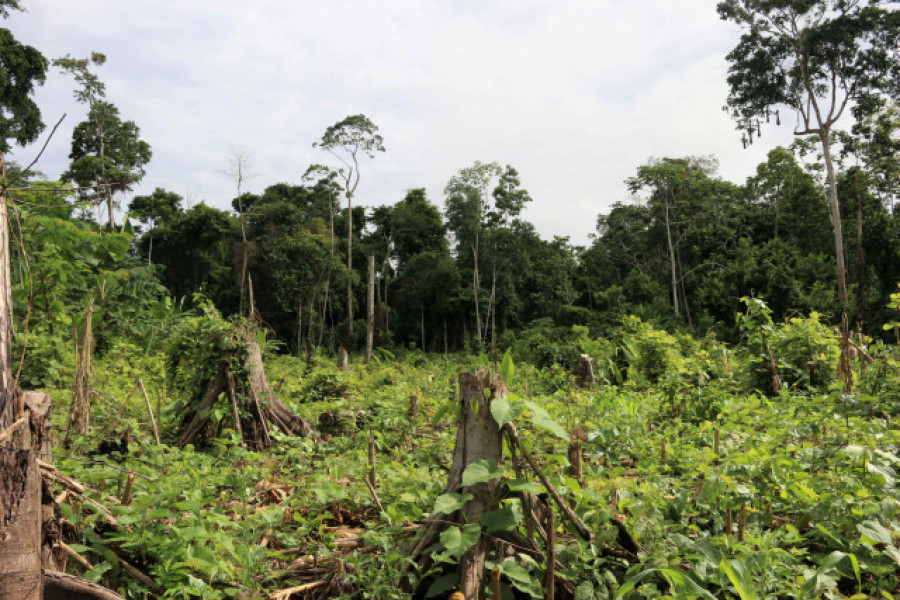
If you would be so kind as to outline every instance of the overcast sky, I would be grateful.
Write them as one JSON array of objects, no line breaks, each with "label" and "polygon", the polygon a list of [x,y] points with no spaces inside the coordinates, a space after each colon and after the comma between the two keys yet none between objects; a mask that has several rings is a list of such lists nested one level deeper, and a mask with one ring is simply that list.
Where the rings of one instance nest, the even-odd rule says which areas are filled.
[{"label": "overcast sky", "polygon": [[[224,172],[235,149],[244,149],[257,174],[244,188],[254,192],[276,182],[298,183],[308,164],[328,161],[328,155],[311,147],[328,126],[351,114],[364,113],[379,126],[387,151],[364,163],[357,201],[366,206],[397,203],[408,188],[425,187],[431,200],[443,208],[443,186],[454,173],[478,160],[514,165],[534,200],[525,213],[543,236],[563,235],[580,244],[586,243],[599,213],[628,197],[623,181],[651,157],[715,154],[723,177],[742,183],[773,146],[791,142],[792,117],[763,130],[763,138],[746,150],[723,108],[727,93],[725,56],[738,39],[737,27],[718,20],[714,0],[579,0],[339,0],[23,0],[26,13],[15,13],[3,23],[18,39],[39,49],[48,59],[62,56],[87,57],[92,50],[106,53],[108,61],[97,71],[123,118],[135,121],[154,152],[138,194],[160,186],[217,207],[229,207],[235,184]],[[54,70],[36,96],[47,124],[68,115],[38,167],[54,178],[66,168],[72,129],[87,112],[72,99],[73,80]],[[24,163],[37,148],[13,153]]]}]

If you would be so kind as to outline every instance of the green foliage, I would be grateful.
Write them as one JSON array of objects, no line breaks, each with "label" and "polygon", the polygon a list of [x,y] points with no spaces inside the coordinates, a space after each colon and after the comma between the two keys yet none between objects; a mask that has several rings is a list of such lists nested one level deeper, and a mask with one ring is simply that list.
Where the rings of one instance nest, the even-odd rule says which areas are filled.
[{"label": "green foliage", "polygon": [[[42,85],[45,80],[48,64],[46,58],[35,48],[19,43],[8,29],[0,27],[0,155],[9,152],[11,143],[24,145],[34,140],[43,128],[40,110],[31,98],[36,85]],[[5,0],[0,5],[0,19],[7,18],[10,10],[20,10],[18,2]]]},{"label": "green foliage", "polygon": [[738,320],[745,334],[749,356],[750,385],[758,389],[767,389],[772,376],[770,364],[773,359],[783,384],[804,389],[827,387],[834,379],[836,361],[840,354],[839,341],[834,329],[821,322],[821,315],[813,311],[808,318],[795,317],[780,325],[775,325],[772,320],[771,313],[764,301],[758,298],[743,298],[747,312],[738,315]]}]

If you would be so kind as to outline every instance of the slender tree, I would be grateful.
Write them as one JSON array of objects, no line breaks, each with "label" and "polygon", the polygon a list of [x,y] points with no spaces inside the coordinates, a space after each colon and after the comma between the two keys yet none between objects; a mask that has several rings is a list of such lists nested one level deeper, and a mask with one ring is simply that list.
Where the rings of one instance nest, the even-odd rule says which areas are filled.
[{"label": "slender tree", "polygon": [[761,121],[774,115],[780,121],[779,107],[787,107],[797,113],[796,136],[817,136],[824,156],[836,259],[838,302],[845,304],[848,298],[840,209],[831,138],[837,123],[851,103],[866,104],[870,97],[897,92],[900,58],[896,50],[900,36],[900,14],[885,7],[889,2],[878,0],[725,0],[718,3],[718,12],[722,19],[736,22],[743,30],[740,42],[728,55],[730,92],[726,108],[744,132],[746,144],[761,133]]},{"label": "slender tree", "polygon": [[476,321],[476,329],[480,340],[482,333],[482,322],[479,296],[481,287],[480,266],[480,252],[484,226],[490,206],[489,193],[491,185],[504,173],[498,162],[484,163],[477,161],[472,167],[462,169],[450,179],[444,190],[446,201],[446,213],[449,230],[454,234],[457,255],[467,255],[471,250],[472,260],[472,287]]},{"label": "slender tree", "polygon": [[349,277],[347,285],[347,306],[348,338],[352,340],[353,331],[352,250],[353,228],[353,199],[360,181],[360,171],[359,160],[363,155],[373,158],[376,152],[384,152],[383,138],[378,132],[378,128],[369,118],[362,114],[349,116],[327,128],[321,139],[313,144],[314,147],[321,147],[340,161],[344,165],[338,172],[342,181],[348,209],[347,250],[347,265]]},{"label": "slender tree", "polygon": [[107,58],[101,53],[95,52],[87,59],[75,59],[69,56],[54,60],[53,65],[58,67],[65,73],[72,75],[78,85],[74,93],[76,100],[88,105],[88,119],[74,127],[69,169],[62,175],[62,180],[74,182],[82,188],[79,193],[82,198],[97,205],[105,201],[107,205],[109,227],[115,227],[114,206],[115,193],[130,190],[145,174],[144,167],[153,155],[148,143],[140,139],[140,131],[133,121],[122,121],[117,107],[104,100],[106,93],[105,86],[90,69],[91,65],[102,66]]}]

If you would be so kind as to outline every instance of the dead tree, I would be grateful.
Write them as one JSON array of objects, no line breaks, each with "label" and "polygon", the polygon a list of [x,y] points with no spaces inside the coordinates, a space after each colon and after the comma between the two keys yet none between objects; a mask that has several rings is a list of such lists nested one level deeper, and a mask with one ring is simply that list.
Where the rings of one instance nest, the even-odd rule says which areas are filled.
[{"label": "dead tree", "polygon": [[[230,410],[236,431],[240,434],[244,443],[253,448],[260,449],[268,448],[272,445],[269,429],[271,424],[287,435],[313,438],[319,440],[318,436],[309,424],[288,408],[269,387],[264,370],[261,350],[252,329],[239,334],[240,343],[224,344],[215,376],[206,383],[202,399],[181,431],[176,444],[182,447],[193,441],[210,426],[209,410],[224,396],[230,404]],[[240,364],[243,369],[233,370],[233,364]]]}]

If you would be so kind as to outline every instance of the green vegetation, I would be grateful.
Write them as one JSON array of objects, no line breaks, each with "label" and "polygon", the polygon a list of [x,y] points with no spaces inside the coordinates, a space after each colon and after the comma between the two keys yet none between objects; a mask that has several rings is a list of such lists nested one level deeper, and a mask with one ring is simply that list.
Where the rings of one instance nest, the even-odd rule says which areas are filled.
[{"label": "green vegetation", "polygon": [[[898,192],[897,13],[879,2],[730,0],[718,3],[720,15],[746,29],[730,60],[728,107],[749,145],[780,106],[801,110],[804,130],[824,153],[812,157],[810,139],[774,149],[743,184],[720,179],[714,157],[666,157],[640,165],[626,183],[634,197],[600,215],[589,247],[541,238],[521,212],[532,199],[514,166],[478,161],[449,178],[442,210],[418,187],[390,206],[355,207],[362,158],[385,150],[378,127],[362,113],[336,122],[315,144],[340,164],[310,166],[296,182],[271,183],[258,194],[243,191],[249,164],[236,152],[234,211],[186,202],[165,188],[134,197],[121,227],[115,227],[116,196],[139,182],[152,152],[133,121],[122,121],[92,69],[106,61],[102,54],[52,61],[75,80],[88,116],[74,130],[70,167],[56,182],[4,159],[11,144],[32,142],[43,126],[30,96],[46,74],[47,60],[0,28],[0,86],[0,189],[8,219],[0,228],[0,271],[9,257],[12,307],[0,320],[0,433],[12,432],[14,386],[47,392],[53,400],[54,467],[42,466],[53,493],[65,569],[131,598],[444,598],[463,585],[472,555],[483,552],[484,598],[543,598],[551,585],[559,598],[900,598],[900,291],[900,215],[894,209]],[[505,380],[477,377],[482,429],[474,435],[463,425],[479,403],[464,398],[463,374],[489,368]],[[495,457],[456,463],[473,447],[494,440]],[[845,132],[833,128],[850,104],[854,123]],[[0,0],[0,17],[8,18],[19,2]],[[105,203],[104,225],[91,217]]]}]

